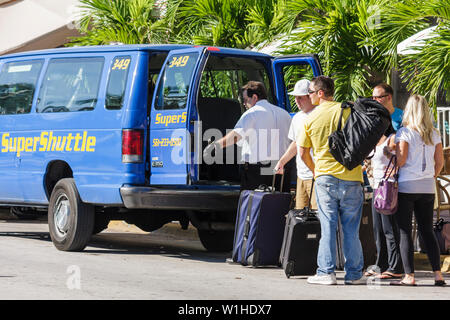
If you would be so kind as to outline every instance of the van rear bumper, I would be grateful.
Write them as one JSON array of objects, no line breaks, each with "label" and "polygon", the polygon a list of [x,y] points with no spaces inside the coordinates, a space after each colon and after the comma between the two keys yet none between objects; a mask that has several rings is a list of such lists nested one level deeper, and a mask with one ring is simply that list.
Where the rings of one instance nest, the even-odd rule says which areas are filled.
[{"label": "van rear bumper", "polygon": [[120,191],[125,207],[131,209],[156,209],[179,210],[198,210],[221,211],[236,211],[238,206],[240,190],[210,190],[188,189],[173,189],[149,187],[131,186],[122,186]]}]

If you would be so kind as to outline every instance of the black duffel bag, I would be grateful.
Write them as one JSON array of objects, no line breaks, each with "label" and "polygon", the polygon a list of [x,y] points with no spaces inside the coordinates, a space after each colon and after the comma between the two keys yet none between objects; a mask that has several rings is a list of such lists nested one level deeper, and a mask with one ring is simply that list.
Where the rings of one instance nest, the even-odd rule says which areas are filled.
[{"label": "black duffel bag", "polygon": [[[349,102],[343,102],[337,130],[328,137],[329,151],[337,161],[350,170],[362,164],[363,160],[366,159],[376,146],[380,139],[389,127],[391,123],[391,118],[388,110],[381,104],[369,98],[358,98],[355,103]],[[350,107],[351,112],[341,131],[343,110]]]}]

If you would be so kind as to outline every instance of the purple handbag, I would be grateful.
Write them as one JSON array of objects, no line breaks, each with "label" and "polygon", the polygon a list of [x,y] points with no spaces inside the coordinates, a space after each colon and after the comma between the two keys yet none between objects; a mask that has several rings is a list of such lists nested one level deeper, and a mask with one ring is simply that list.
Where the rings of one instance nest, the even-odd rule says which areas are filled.
[{"label": "purple handbag", "polygon": [[[397,210],[398,204],[398,173],[397,160],[396,155],[392,156],[388,165],[385,171],[384,175],[379,184],[377,189],[375,189],[373,197],[374,205],[375,209],[380,213],[386,215],[390,215],[394,214]],[[393,177],[395,181],[388,180]]]}]

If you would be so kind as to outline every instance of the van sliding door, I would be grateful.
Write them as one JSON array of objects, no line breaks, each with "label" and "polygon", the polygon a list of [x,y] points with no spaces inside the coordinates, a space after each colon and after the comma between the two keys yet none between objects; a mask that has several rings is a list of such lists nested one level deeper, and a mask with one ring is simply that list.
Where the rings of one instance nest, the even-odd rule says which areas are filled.
[{"label": "van sliding door", "polygon": [[195,155],[191,146],[191,136],[194,130],[193,121],[197,120],[196,102],[200,76],[208,55],[206,49],[202,47],[170,51],[157,82],[150,115],[149,133],[150,165],[150,185],[185,185],[189,183],[189,178],[194,172],[197,166],[194,161]]}]

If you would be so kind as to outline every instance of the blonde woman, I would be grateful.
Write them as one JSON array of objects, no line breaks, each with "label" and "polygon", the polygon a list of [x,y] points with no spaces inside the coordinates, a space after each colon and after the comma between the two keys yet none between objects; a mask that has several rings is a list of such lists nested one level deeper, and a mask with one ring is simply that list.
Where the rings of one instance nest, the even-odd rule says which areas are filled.
[{"label": "blonde woman", "polygon": [[440,271],[440,256],[438,244],[433,231],[434,178],[438,175],[443,166],[443,149],[439,133],[433,126],[430,109],[425,98],[416,94],[409,97],[404,113],[402,122],[403,126],[397,133],[395,139],[399,170],[399,206],[396,214],[400,233],[400,251],[405,273],[405,277],[400,281],[391,282],[391,285],[404,285],[415,286],[414,269],[414,254],[411,234],[412,228],[412,217],[413,211],[417,222],[418,230],[424,241],[429,261],[435,274],[435,286],[444,286],[445,282]]}]

